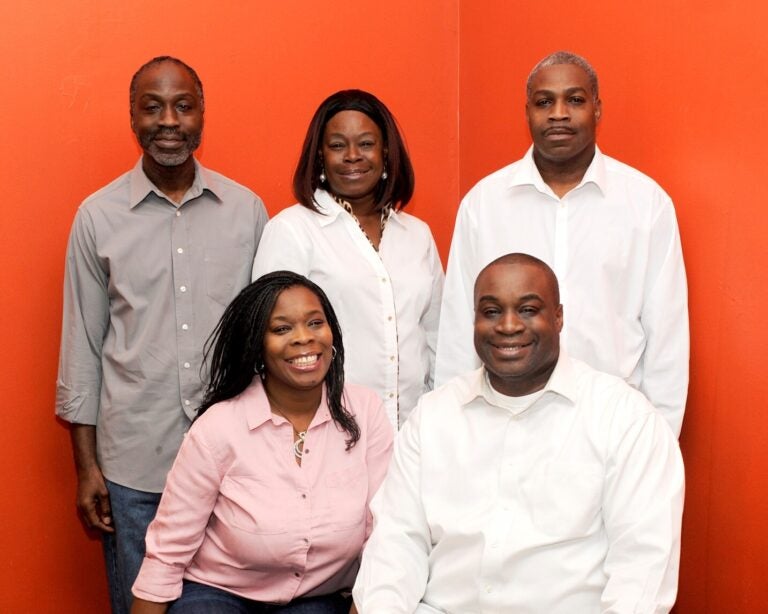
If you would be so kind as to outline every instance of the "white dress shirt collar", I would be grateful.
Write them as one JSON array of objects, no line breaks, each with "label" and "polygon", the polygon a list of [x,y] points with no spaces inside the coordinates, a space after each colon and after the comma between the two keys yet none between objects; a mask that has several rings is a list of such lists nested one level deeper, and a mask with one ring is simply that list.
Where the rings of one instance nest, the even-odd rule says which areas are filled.
[{"label": "white dress shirt collar", "polygon": [[[570,401],[571,405],[575,404],[577,396],[577,387],[571,361],[566,352],[561,348],[559,358],[552,375],[543,389],[526,397],[530,397],[530,403],[522,405],[526,409],[532,406],[547,393],[556,394]],[[504,395],[492,388],[485,368],[481,367],[465,378],[466,385],[463,390],[459,393],[460,403],[466,406],[476,398],[481,397],[491,405],[510,410],[510,404],[503,402]],[[519,405],[513,402],[512,406]]]},{"label": "white dress shirt collar", "polygon": [[[509,167],[508,184],[510,188],[526,185],[532,185],[540,192],[551,196],[557,199],[551,189],[543,180],[533,158],[533,144],[518,164]],[[595,154],[580,183],[571,192],[591,183],[595,185],[604,195],[607,190],[607,180],[605,164],[605,159],[599,148],[595,145]]]},{"label": "white dress shirt collar", "polygon": [[[314,198],[318,211],[321,215],[318,224],[322,227],[327,226],[336,221],[341,214],[346,212],[344,208],[336,202],[327,190],[319,189],[314,192]],[[395,209],[390,209],[390,213],[386,223],[393,221],[405,229],[403,222]]]}]

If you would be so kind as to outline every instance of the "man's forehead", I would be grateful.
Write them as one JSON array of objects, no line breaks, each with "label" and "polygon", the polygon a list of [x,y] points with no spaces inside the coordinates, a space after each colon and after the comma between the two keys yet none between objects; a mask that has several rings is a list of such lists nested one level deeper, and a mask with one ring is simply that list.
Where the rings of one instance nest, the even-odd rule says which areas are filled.
[{"label": "man's forehead", "polygon": [[136,82],[137,89],[151,87],[162,83],[171,81],[177,86],[182,85],[186,86],[191,92],[196,93],[195,82],[193,76],[183,67],[171,61],[165,61],[146,67],[138,76]]},{"label": "man's forehead", "polygon": [[550,276],[542,268],[531,263],[521,262],[501,263],[492,264],[483,269],[477,278],[474,289],[475,300],[482,296],[497,296],[498,298],[507,297],[512,294],[521,294],[522,288],[529,287],[529,291],[524,289],[523,294],[538,293],[544,288],[551,286]]},{"label": "man's forehead", "polygon": [[581,88],[587,91],[591,90],[591,86],[589,76],[583,68],[575,64],[569,64],[566,63],[547,66],[542,68],[537,72],[532,81],[532,87],[533,91],[539,91],[545,89],[556,87],[560,89],[564,87],[573,88]]}]

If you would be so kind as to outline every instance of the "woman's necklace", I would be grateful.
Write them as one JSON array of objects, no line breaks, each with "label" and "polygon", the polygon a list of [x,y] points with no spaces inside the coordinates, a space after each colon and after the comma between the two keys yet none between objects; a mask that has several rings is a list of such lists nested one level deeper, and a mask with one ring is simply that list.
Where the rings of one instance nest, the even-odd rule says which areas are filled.
[{"label": "woman's necklace", "polygon": [[296,438],[293,444],[293,452],[298,464],[300,464],[304,453],[304,448],[307,432],[307,430],[299,431],[293,423],[279,407],[268,392],[267,395],[270,405],[271,411],[284,418],[292,426],[294,434]]},{"label": "woman's necklace", "polygon": [[[355,214],[350,203],[343,199],[337,196],[332,194],[333,199],[346,210],[355,221],[364,235],[376,252],[378,253],[379,249],[374,243]],[[380,232],[382,236],[392,208],[391,205],[387,205],[382,208],[380,215]]]}]

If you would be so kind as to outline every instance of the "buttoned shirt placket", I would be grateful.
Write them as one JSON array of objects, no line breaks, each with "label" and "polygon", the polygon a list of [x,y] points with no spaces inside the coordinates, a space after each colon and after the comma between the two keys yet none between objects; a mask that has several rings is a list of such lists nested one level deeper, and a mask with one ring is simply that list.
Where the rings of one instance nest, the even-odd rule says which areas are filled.
[{"label": "buttoned shirt placket", "polygon": [[171,204],[176,208],[172,221],[170,243],[174,292],[174,311],[176,326],[179,382],[179,392],[183,410],[192,421],[197,409],[193,400],[200,383],[201,353],[199,348],[194,347],[193,334],[195,323],[192,288],[192,284],[201,282],[191,269],[188,253],[191,243],[186,213],[194,206],[194,199],[200,195],[201,189],[194,185],[186,194],[179,205]]},{"label": "buttoned shirt placket", "polygon": [[398,380],[399,364],[397,323],[394,290],[390,276],[379,254],[374,248],[369,239],[361,229],[357,221],[347,211],[341,211],[339,216],[352,239],[355,246],[370,265],[378,279],[378,287],[382,305],[386,306],[380,322],[372,322],[370,326],[377,326],[382,327],[384,334],[384,348],[388,357],[387,366],[384,375],[387,383],[383,398],[386,413],[393,425],[400,426],[399,415],[399,389]]}]

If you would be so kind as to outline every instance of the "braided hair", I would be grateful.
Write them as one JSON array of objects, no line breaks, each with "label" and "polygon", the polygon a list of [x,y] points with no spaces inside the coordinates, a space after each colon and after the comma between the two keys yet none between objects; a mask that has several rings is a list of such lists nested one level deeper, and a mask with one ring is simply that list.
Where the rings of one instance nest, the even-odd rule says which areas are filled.
[{"label": "braided hair", "polygon": [[278,297],[285,289],[302,285],[316,295],[322,307],[333,337],[336,354],[325,377],[326,395],[332,419],[349,437],[346,441],[347,449],[353,447],[360,438],[360,429],[354,417],[345,407],[343,401],[344,377],[344,352],[340,325],[330,302],[321,288],[304,276],[288,271],[277,271],[263,276],[244,288],[226,309],[215,329],[204,345],[204,363],[209,364],[210,378],[202,403],[197,412],[197,418],[216,403],[233,398],[241,393],[251,384],[255,371],[259,374],[264,364],[264,341],[270,317]]}]

